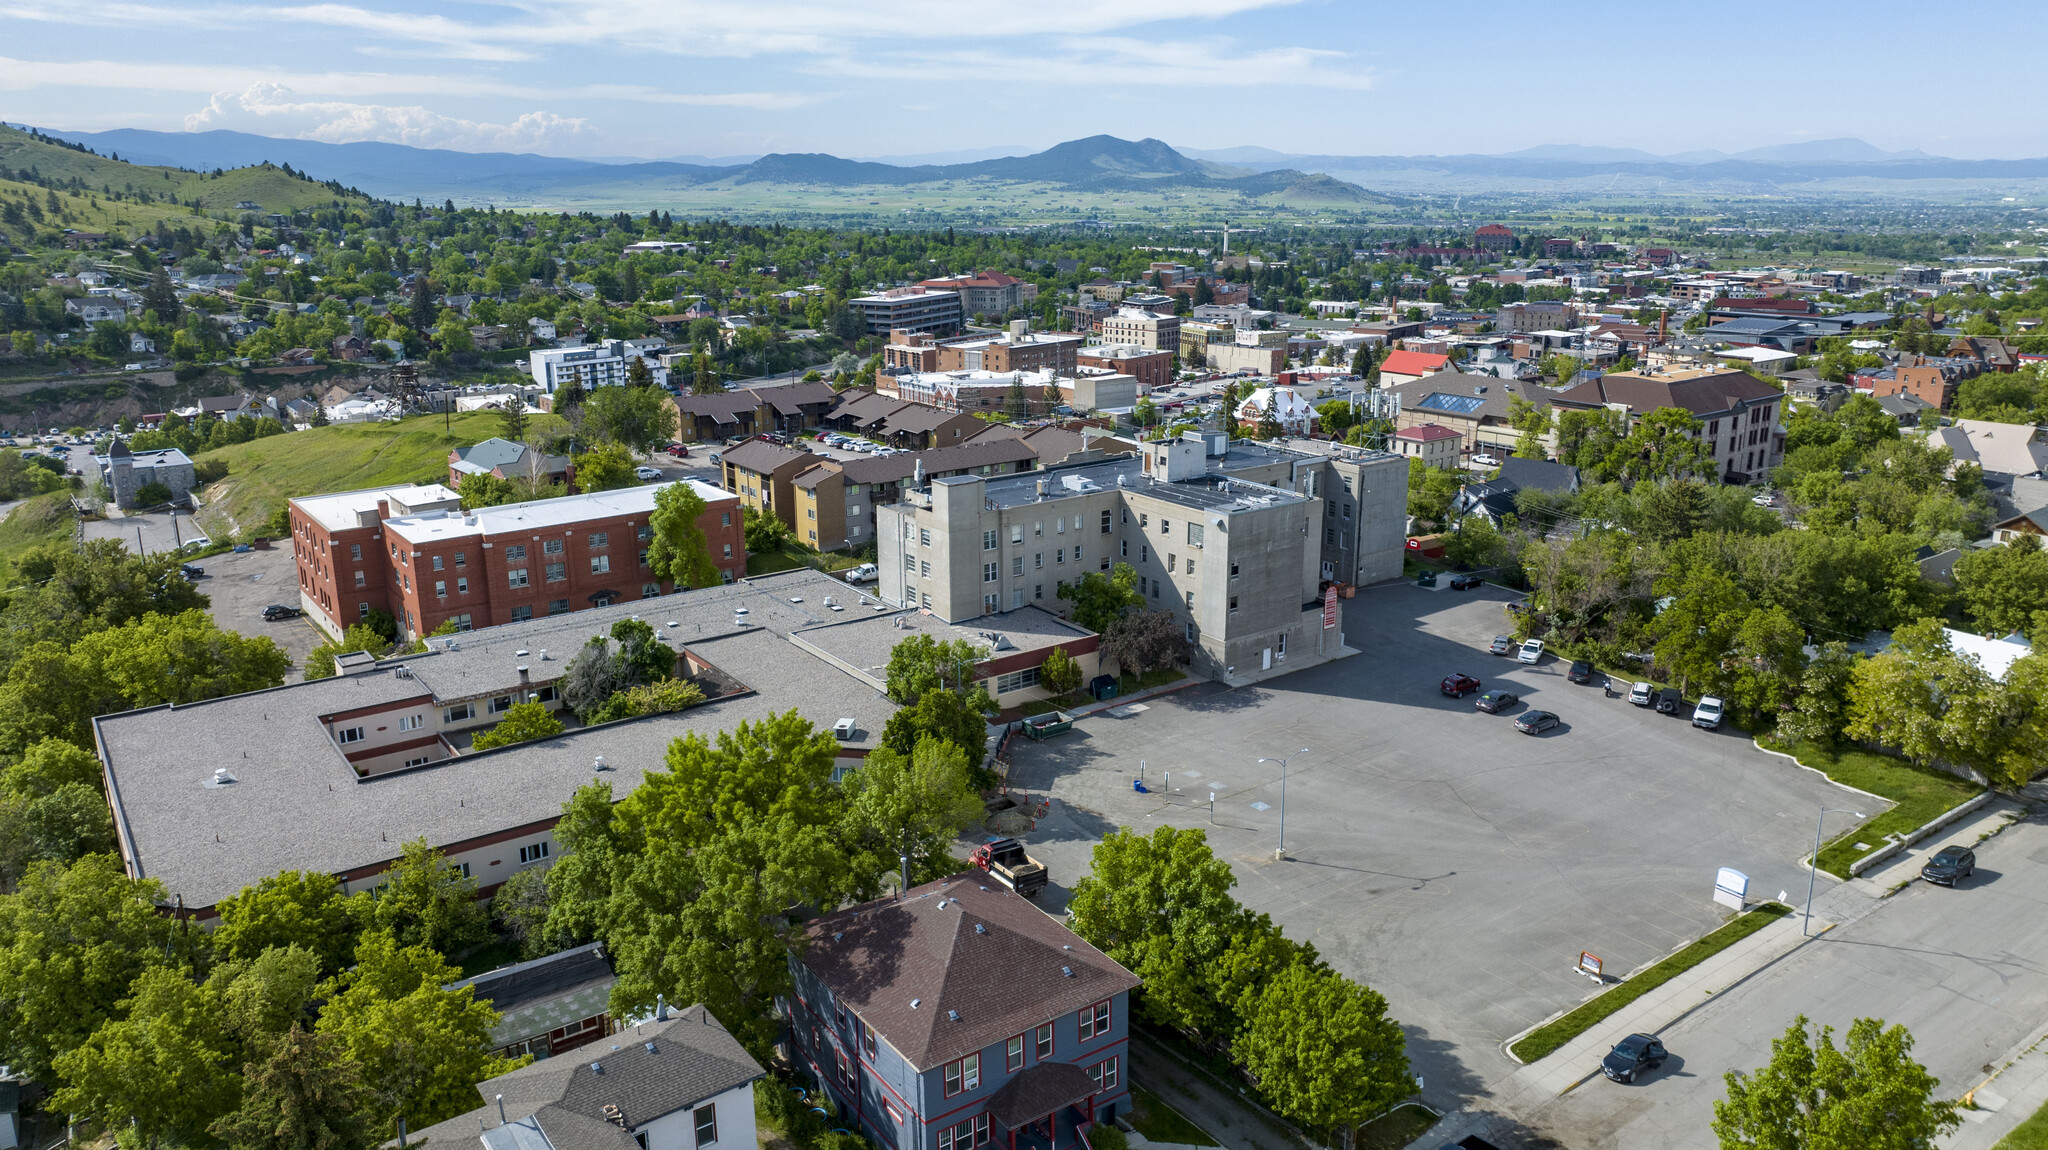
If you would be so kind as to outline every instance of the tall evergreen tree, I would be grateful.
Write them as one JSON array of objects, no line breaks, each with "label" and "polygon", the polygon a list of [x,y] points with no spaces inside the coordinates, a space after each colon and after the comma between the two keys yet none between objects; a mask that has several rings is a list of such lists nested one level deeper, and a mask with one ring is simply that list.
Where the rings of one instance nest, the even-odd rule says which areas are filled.
[{"label": "tall evergreen tree", "polygon": [[182,313],[182,306],[176,294],[167,271],[158,266],[142,294],[143,307],[165,324],[177,323]]},{"label": "tall evergreen tree", "polygon": [[214,1123],[210,1132],[237,1150],[363,1150],[375,1142],[363,1117],[369,1102],[360,1067],[348,1054],[341,1039],[331,1034],[309,1033],[296,1024],[279,1039],[263,1061],[245,1063],[242,1106]]}]

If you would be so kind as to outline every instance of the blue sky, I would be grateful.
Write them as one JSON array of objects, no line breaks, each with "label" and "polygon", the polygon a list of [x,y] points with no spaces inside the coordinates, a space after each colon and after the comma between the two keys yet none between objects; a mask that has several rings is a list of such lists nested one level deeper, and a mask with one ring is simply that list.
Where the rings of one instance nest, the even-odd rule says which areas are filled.
[{"label": "blue sky", "polygon": [[1858,136],[1882,148],[1968,157],[2048,155],[2047,81],[2026,48],[2039,12],[2017,4],[1836,3],[1826,0],[1692,4],[1381,3],[1377,0],[546,0],[280,0],[0,0],[0,119],[59,129],[235,130],[274,136],[610,158],[824,151],[845,156],[909,155],[1012,145],[1026,151],[1097,132],[1203,149],[1257,144],[1283,151],[1346,154],[1500,152],[1559,142],[1636,148],[1663,153]]}]

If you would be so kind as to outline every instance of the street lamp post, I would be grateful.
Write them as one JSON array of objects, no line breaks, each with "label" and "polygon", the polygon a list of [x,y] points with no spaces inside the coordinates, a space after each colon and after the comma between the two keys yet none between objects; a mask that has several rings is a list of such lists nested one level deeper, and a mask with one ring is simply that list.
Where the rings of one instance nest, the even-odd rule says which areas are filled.
[{"label": "street lamp post", "polygon": [[1275,858],[1284,857],[1287,767],[1290,758],[1307,752],[1308,748],[1303,748],[1284,758],[1261,757],[1259,763],[1276,762],[1281,766],[1282,788],[1280,806],[1279,832]]},{"label": "street lamp post", "polygon": [[1802,937],[1810,937],[1811,907],[1813,899],[1817,867],[1817,858],[1821,845],[1821,835],[1826,813],[1849,813],[1860,819],[1864,818],[1863,814],[1851,810],[1823,808],[1817,818],[1816,831],[1813,852],[1810,858],[1809,889],[1802,929]]}]

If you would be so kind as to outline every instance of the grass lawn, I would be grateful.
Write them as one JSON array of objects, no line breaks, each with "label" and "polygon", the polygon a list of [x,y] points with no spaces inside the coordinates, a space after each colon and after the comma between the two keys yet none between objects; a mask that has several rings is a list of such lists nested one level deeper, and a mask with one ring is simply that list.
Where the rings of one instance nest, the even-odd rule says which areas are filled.
[{"label": "grass lawn", "polygon": [[1438,1121],[1439,1117],[1420,1105],[1406,1104],[1360,1126],[1357,1131],[1356,1150],[1399,1150],[1419,1138]]},{"label": "grass lawn", "polygon": [[836,552],[818,552],[791,540],[784,540],[776,551],[759,553],[749,552],[747,570],[749,576],[762,575],[808,567],[830,572],[849,569],[863,562],[858,557]]},{"label": "grass lawn", "polygon": [[[201,453],[197,459],[226,461],[229,475],[206,489],[208,505],[225,511],[245,533],[259,533],[270,514],[290,497],[410,482],[446,482],[448,452],[498,435],[502,421],[498,412],[468,412],[446,418],[440,415],[418,416],[395,422],[338,425],[278,435]],[[555,418],[543,415],[530,420],[530,429],[537,430]]]},{"label": "grass lawn", "polygon": [[1184,671],[1168,668],[1149,671],[1140,676],[1125,674],[1119,676],[1118,685],[1119,695],[1124,696],[1143,690],[1179,681],[1187,677]]},{"label": "grass lawn", "polygon": [[2048,1150],[2048,1103],[2044,1105],[2005,1136],[1993,1150]]},{"label": "grass lawn", "polygon": [[1771,901],[1738,916],[1656,964],[1599,995],[1552,1022],[1528,1034],[1510,1049],[1510,1053],[1525,1062],[1534,1062],[1563,1047],[1573,1039],[1638,998],[1790,912],[1790,908]]},{"label": "grass lawn", "polygon": [[494,938],[492,941],[465,954],[459,962],[463,978],[470,978],[520,961],[518,944],[510,939]]},{"label": "grass lawn", "polygon": [[0,524],[0,561],[11,585],[14,561],[24,552],[39,545],[71,540],[76,517],[71,508],[68,492],[51,492],[30,498],[14,508]]},{"label": "grass lawn", "polygon": [[1833,781],[1891,799],[1896,806],[1859,827],[1829,842],[1819,853],[1819,868],[1846,879],[1851,863],[1869,852],[1855,848],[1858,841],[1874,849],[1884,843],[1887,834],[1910,832],[1944,812],[1975,797],[1985,789],[1967,780],[1937,769],[1919,767],[1897,757],[1856,749],[1829,751],[1807,742],[1789,747],[1772,747],[1792,754],[1802,764],[1825,772]]},{"label": "grass lawn", "polygon": [[1201,1146],[1218,1146],[1218,1142],[1191,1121],[1169,1106],[1144,1087],[1133,1085],[1131,1091],[1133,1108],[1128,1120],[1136,1131],[1151,1141],[1179,1143]]}]

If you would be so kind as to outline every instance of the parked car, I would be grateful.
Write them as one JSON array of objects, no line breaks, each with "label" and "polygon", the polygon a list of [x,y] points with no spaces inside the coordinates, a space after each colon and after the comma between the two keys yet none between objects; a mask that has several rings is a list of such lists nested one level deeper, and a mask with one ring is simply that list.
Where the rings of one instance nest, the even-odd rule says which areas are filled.
[{"label": "parked car", "polygon": [[205,572],[203,567],[187,563],[180,566],[181,575],[189,580],[196,580],[204,576]]},{"label": "parked car", "polygon": [[1777,499],[1774,494],[1768,492],[1753,496],[1752,501],[1755,505],[1762,507],[1775,507],[1777,504]]},{"label": "parked car", "polygon": [[1640,1073],[1660,1067],[1668,1056],[1663,1044],[1654,1036],[1639,1033],[1630,1035],[1615,1045],[1603,1059],[1602,1072],[1608,1079],[1622,1083],[1633,1083]]},{"label": "parked car", "polygon": [[1595,673],[1593,664],[1585,660],[1576,660],[1571,663],[1566,675],[1568,682],[1581,685],[1590,683]]},{"label": "parked car", "polygon": [[1456,698],[1481,689],[1482,685],[1480,680],[1472,676],[1461,674],[1453,674],[1444,678],[1440,685],[1440,692],[1445,695]]},{"label": "parked car", "polygon": [[1942,848],[1922,866],[1921,877],[1929,882],[1954,887],[1964,878],[1974,876],[1974,853],[1966,848],[1952,845]]},{"label": "parked car", "polygon": [[1013,838],[989,839],[969,856],[972,865],[987,872],[999,883],[1028,898],[1035,898],[1048,883],[1049,873],[1044,865],[1028,855],[1023,845]]},{"label": "parked car", "polygon": [[262,615],[263,621],[279,621],[299,618],[304,612],[299,608],[281,604],[274,604],[264,608]]},{"label": "parked car", "polygon": [[1528,615],[1532,613],[1532,606],[1525,601],[1515,601],[1506,603],[1505,607],[1511,614],[1522,615]]},{"label": "parked car", "polygon": [[1472,457],[1470,462],[1472,466],[1487,468],[1501,467],[1500,459],[1487,454],[1480,454]]},{"label": "parked car", "polygon": [[1500,713],[1520,701],[1518,696],[1506,690],[1494,689],[1484,693],[1475,702],[1476,709],[1490,713]]},{"label": "parked car", "polygon": [[1664,714],[1676,714],[1682,703],[1682,696],[1679,690],[1675,688],[1664,688],[1655,693],[1653,703],[1654,709],[1658,712]]},{"label": "parked car", "polygon": [[857,583],[870,582],[876,580],[878,576],[878,569],[876,564],[864,563],[848,570],[843,575],[844,580],[849,583]]},{"label": "parked car", "polygon": [[663,474],[659,469],[646,466],[640,466],[635,469],[635,476],[642,480],[657,480],[662,478]]},{"label": "parked car", "polygon": [[680,443],[669,444],[665,449],[666,453],[675,458],[686,458],[690,455],[687,445]]},{"label": "parked car", "polygon": [[714,466],[721,466],[722,455],[718,452],[712,452],[708,457],[708,462]]},{"label": "parked car", "polygon": [[1484,585],[1484,580],[1479,574],[1459,574],[1453,576],[1449,584],[1450,589],[1455,591],[1476,588]]},{"label": "parked car", "polygon": [[1544,642],[1540,639],[1530,639],[1523,643],[1517,656],[1520,663],[1528,665],[1535,665],[1539,663],[1544,650]]},{"label": "parked car", "polygon": [[1514,720],[1515,729],[1523,733],[1533,735],[1561,726],[1561,718],[1554,713],[1542,710],[1528,710]]},{"label": "parked car", "polygon": [[1725,706],[1723,700],[1715,696],[1703,696],[1696,705],[1691,724],[1698,728],[1711,730],[1719,726],[1724,716]]},{"label": "parked car", "polygon": [[1640,706],[1647,706],[1651,705],[1656,690],[1650,682],[1638,682],[1632,685],[1629,695],[1629,703]]},{"label": "parked car", "polygon": [[1509,636],[1494,636],[1488,648],[1489,653],[1497,655],[1504,655],[1514,652],[1518,644]]},{"label": "parked car", "polygon": [[183,543],[179,550],[183,552],[196,551],[211,546],[210,538],[200,534]]}]

